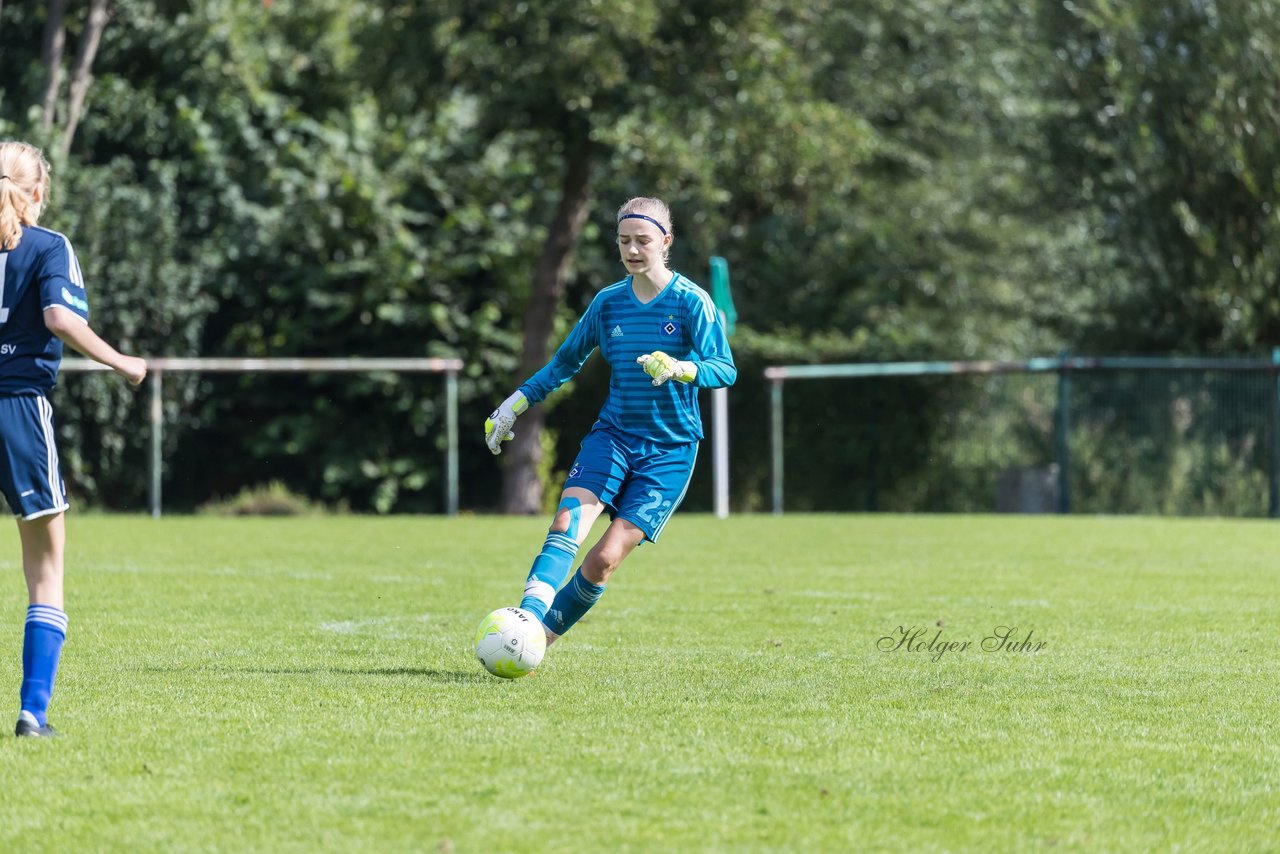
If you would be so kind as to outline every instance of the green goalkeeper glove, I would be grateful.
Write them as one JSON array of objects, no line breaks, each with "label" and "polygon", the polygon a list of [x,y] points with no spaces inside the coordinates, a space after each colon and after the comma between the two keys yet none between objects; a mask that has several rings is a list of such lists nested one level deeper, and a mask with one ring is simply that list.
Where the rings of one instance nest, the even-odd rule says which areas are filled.
[{"label": "green goalkeeper glove", "polygon": [[492,454],[497,455],[501,453],[501,443],[515,438],[512,429],[518,416],[526,411],[529,405],[527,400],[521,392],[517,391],[496,408],[485,422],[485,442]]},{"label": "green goalkeeper glove", "polygon": [[690,362],[677,360],[662,351],[656,351],[651,354],[643,355],[637,358],[637,362],[644,367],[645,372],[653,379],[652,385],[659,386],[671,379],[684,383],[692,382],[696,378],[697,366]]}]

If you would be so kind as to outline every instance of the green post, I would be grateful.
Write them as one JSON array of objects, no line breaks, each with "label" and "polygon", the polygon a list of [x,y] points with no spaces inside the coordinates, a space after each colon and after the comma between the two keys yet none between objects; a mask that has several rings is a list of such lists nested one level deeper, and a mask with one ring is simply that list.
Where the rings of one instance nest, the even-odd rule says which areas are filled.
[{"label": "green post", "polygon": [[1271,441],[1269,467],[1269,518],[1280,518],[1280,347],[1274,347],[1272,352],[1271,391],[1269,397],[1268,416],[1270,437]]},{"label": "green post", "polygon": [[1057,488],[1057,512],[1061,514],[1069,514],[1071,509],[1070,482],[1069,414],[1071,385],[1069,365],[1069,352],[1063,351],[1059,357],[1057,370],[1058,376],[1058,385],[1057,408],[1055,423],[1055,453],[1058,467]]},{"label": "green post", "polygon": [[709,260],[713,303],[721,313],[727,336],[732,336],[734,332],[737,318],[737,314],[732,298],[727,260],[720,256],[711,256]]}]

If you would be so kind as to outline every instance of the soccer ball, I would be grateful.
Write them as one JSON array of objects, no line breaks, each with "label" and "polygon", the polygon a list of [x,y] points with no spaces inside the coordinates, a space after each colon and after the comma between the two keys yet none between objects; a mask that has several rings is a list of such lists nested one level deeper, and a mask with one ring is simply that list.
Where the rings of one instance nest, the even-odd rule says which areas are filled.
[{"label": "soccer ball", "polygon": [[475,650],[477,658],[490,673],[503,678],[516,678],[526,675],[539,665],[545,652],[546,640],[542,622],[532,613],[517,607],[504,607],[490,613],[481,622],[475,634]]}]

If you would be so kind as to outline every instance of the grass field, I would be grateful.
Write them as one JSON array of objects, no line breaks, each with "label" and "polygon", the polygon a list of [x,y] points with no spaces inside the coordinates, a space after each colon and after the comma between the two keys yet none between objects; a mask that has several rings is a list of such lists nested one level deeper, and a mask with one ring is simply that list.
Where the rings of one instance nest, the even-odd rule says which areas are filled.
[{"label": "grass field", "polygon": [[[643,546],[617,575],[600,605],[550,652],[537,675],[508,683],[488,676],[470,656],[471,630],[489,609],[516,601],[545,519],[463,518],[152,519],[82,515],[69,517],[69,639],[50,716],[64,738],[0,742],[0,851],[595,851],[1280,850],[1280,527],[1275,522],[1096,518],[820,516],[675,519],[659,546]],[[3,557],[4,651],[0,671],[16,719],[24,592],[12,528]],[[1000,626],[1017,628],[1000,651],[981,648]]]}]

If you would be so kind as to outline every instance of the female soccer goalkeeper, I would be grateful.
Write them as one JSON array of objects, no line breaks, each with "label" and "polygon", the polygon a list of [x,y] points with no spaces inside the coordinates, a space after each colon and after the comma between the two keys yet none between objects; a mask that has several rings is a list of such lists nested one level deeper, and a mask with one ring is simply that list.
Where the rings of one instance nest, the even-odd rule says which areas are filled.
[{"label": "female soccer goalkeeper", "polygon": [[88,304],[81,271],[70,242],[62,234],[36,227],[49,193],[49,167],[39,150],[23,142],[0,142],[0,336],[0,490],[17,517],[29,600],[24,633],[21,708],[15,731],[16,736],[50,736],[56,733],[45,719],[68,623],[63,607],[64,512],[68,507],[58,459],[51,406],[47,397],[56,380],[65,341],[81,353],[114,369],[133,385],[139,384],[148,372],[145,360],[119,353],[88,326]]},{"label": "female soccer goalkeeper", "polygon": [[[722,323],[709,295],[686,277],[666,267],[674,235],[670,213],[664,201],[634,197],[617,211],[617,246],[628,277],[601,290],[548,364],[527,380],[492,413],[485,426],[487,445],[493,454],[501,453],[501,443],[515,437],[512,428],[518,416],[574,376],[597,347],[612,367],[608,396],[569,473],[549,533],[529,572],[521,607],[541,617],[549,644],[566,632],[599,600],[612,573],[643,540],[656,541],[688,488],[702,431],[697,389],[731,386],[737,373]],[[612,521],[567,584],[563,583],[594,522],[607,509]]]}]

